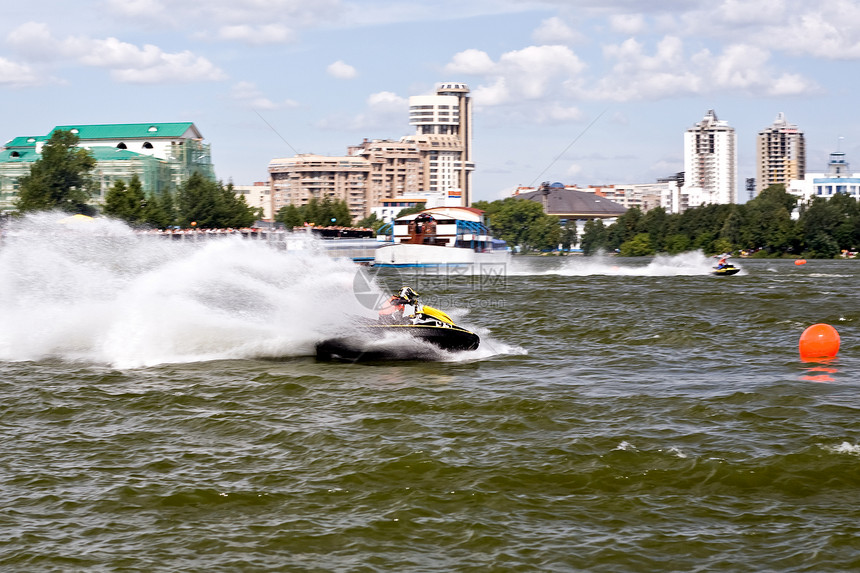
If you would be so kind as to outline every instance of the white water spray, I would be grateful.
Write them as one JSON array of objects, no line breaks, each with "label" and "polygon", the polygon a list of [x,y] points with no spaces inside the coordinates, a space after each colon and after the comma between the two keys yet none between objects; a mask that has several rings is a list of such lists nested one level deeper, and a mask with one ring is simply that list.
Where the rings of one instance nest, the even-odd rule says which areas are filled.
[{"label": "white water spray", "polygon": [[713,269],[715,263],[713,258],[705,256],[700,250],[673,255],[658,255],[644,264],[635,264],[626,259],[620,261],[614,257],[606,256],[578,257],[580,256],[559,257],[558,265],[551,269],[534,267],[526,257],[514,262],[508,273],[513,276],[551,275],[566,276],[591,276],[595,275],[616,276],[692,276],[709,274]]},{"label": "white water spray", "polygon": [[227,237],[197,243],[173,241],[162,237],[136,234],[120,222],[102,219],[61,224],[62,214],[41,214],[14,224],[6,230],[0,250],[0,359],[13,361],[52,358],[102,363],[122,368],[226,358],[285,357],[312,354],[315,342],[350,325],[354,317],[369,313],[353,294],[354,263],[322,256],[311,248],[298,251],[280,251],[262,242]]}]

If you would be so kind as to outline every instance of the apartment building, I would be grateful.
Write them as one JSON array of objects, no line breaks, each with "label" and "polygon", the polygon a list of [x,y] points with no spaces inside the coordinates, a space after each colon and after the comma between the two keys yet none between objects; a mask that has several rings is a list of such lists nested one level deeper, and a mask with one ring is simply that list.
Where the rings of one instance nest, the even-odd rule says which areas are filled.
[{"label": "apartment building", "polygon": [[313,197],[346,200],[353,218],[357,220],[369,215],[373,208],[404,195],[429,193],[445,195],[445,205],[454,201],[467,207],[471,202],[471,177],[474,167],[471,157],[471,107],[468,85],[460,83],[445,83],[438,86],[435,95],[410,97],[410,124],[416,126],[416,132],[399,140],[365,140],[360,144],[348,147],[346,157],[330,157],[307,154],[272,160],[269,164],[273,214],[288,204],[304,205]]},{"label": "apartment building", "polygon": [[354,220],[360,219],[366,216],[367,208],[367,188],[372,166],[366,158],[359,156],[345,156],[337,157],[308,154],[301,154],[291,158],[273,159],[268,166],[272,191],[272,208],[275,215],[283,207],[291,204],[297,206],[306,205],[313,196],[321,201],[327,198],[345,201]]},{"label": "apartment building", "polygon": [[725,204],[737,202],[737,150],[735,129],[725,121],[719,120],[714,110],[709,110],[703,119],[684,133],[684,160],[685,182],[682,194],[686,194],[689,207],[693,207],[708,204]]},{"label": "apartment building", "polygon": [[806,169],[806,154],[804,133],[796,126],[787,121],[784,114],[780,111],[773,124],[759,132],[756,139],[756,168],[755,195],[774,184],[783,184],[788,185],[790,181],[799,179],[803,177]]}]

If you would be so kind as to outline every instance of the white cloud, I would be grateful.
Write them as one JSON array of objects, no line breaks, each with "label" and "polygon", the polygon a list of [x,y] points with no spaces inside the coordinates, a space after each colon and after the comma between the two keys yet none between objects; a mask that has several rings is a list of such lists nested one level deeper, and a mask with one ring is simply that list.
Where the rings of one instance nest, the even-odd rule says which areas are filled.
[{"label": "white cloud", "polygon": [[755,46],[738,44],[726,47],[721,55],[713,56],[706,51],[694,56],[693,60],[700,68],[706,84],[715,89],[741,91],[755,95],[780,96],[808,94],[817,91],[817,85],[797,74],[774,72],[769,65],[770,53],[762,48]]},{"label": "white cloud", "polygon": [[735,45],[727,48],[722,54],[713,61],[712,76],[719,87],[734,89],[747,89],[760,85],[765,78],[764,66],[771,55],[759,47]]},{"label": "white cloud", "polygon": [[855,2],[836,0],[815,5],[819,9],[793,16],[786,25],[770,32],[768,36],[772,38],[778,34],[782,37],[791,39],[781,46],[787,53],[801,55],[806,54],[827,59],[860,59],[860,6]]},{"label": "white cloud", "polygon": [[493,73],[496,67],[489,55],[485,52],[475,49],[468,49],[454,55],[452,61],[445,66],[445,72],[453,74],[482,75]]},{"label": "white cloud", "polygon": [[400,96],[392,92],[383,91],[370,95],[367,100],[368,106],[373,109],[400,112],[408,109],[408,99]]},{"label": "white cloud", "polygon": [[767,50],[795,55],[809,55],[827,60],[846,59],[860,59],[860,5],[854,0],[820,0],[813,2],[802,0],[776,0],[760,1],[738,0],[722,0],[704,5],[702,9],[677,13],[678,24],[675,29],[691,38],[720,43],[741,43],[756,44]]},{"label": "white cloud", "polygon": [[246,25],[234,25],[224,26],[219,29],[218,38],[226,40],[241,41],[250,44],[274,44],[294,42],[297,38],[293,31],[280,24],[267,24],[258,26]]},{"label": "white cloud", "polygon": [[[197,0],[107,0],[109,13],[138,24],[183,30],[197,37],[247,41],[255,43],[268,43],[293,41],[293,31],[287,32],[284,22],[288,24],[290,30],[314,28],[343,23],[347,12],[341,0],[253,0],[238,3],[234,0],[208,0],[204,3]],[[255,38],[261,35],[266,38],[263,42]]]},{"label": "white cloud", "polygon": [[800,75],[775,71],[770,63],[770,52],[757,46],[738,44],[729,46],[716,56],[705,50],[687,58],[681,38],[666,36],[659,42],[653,55],[646,54],[643,44],[634,39],[629,39],[617,45],[609,45],[604,48],[605,58],[616,61],[610,73],[593,83],[582,95],[595,99],[626,101],[668,98],[678,96],[726,91],[762,96],[797,95],[816,91],[815,84]]},{"label": "white cloud", "polygon": [[523,49],[502,54],[498,62],[494,63],[486,53],[476,50],[468,50],[458,53],[445,68],[446,73],[483,76],[487,83],[476,88],[473,94],[476,105],[497,105],[525,100],[539,99],[552,94],[562,81],[578,76],[585,68],[585,64],[566,46],[550,45],[546,46],[530,46]]},{"label": "white cloud", "polygon": [[37,75],[30,67],[13,62],[4,58],[0,57],[0,86],[20,87],[36,85],[42,83]]},{"label": "white cloud", "polygon": [[37,22],[26,22],[13,30],[6,36],[7,43],[21,55],[31,61],[47,61],[63,56],[57,52],[60,48],[59,44],[52,36],[49,28],[46,24]]},{"label": "white cloud", "polygon": [[782,19],[787,14],[785,0],[769,0],[765,2],[758,2],[747,0],[724,0],[716,6],[716,12],[719,19],[725,22],[737,25],[765,25]]},{"label": "white cloud", "polygon": [[340,79],[352,79],[358,76],[356,69],[352,66],[347,64],[340,60],[339,60],[329,65],[326,69],[327,73],[331,76]]},{"label": "white cloud", "polygon": [[678,38],[668,35],[659,42],[654,55],[646,54],[643,44],[631,38],[618,45],[604,46],[605,57],[616,62],[608,74],[589,85],[582,95],[590,98],[623,101],[642,99],[656,99],[699,92],[701,79],[687,69],[688,65],[684,60],[683,42]]},{"label": "white cloud", "polygon": [[570,44],[582,40],[582,35],[570,27],[559,17],[552,17],[543,21],[537,29],[533,32],[532,37],[535,42],[540,45],[565,44]]},{"label": "white cloud", "polygon": [[618,14],[609,17],[610,28],[615,32],[627,35],[636,35],[646,30],[645,17],[641,14]]},{"label": "white cloud", "polygon": [[291,99],[287,99],[280,102],[276,102],[270,99],[263,94],[253,82],[242,81],[237,83],[232,87],[230,95],[232,99],[238,102],[245,107],[258,110],[272,110],[298,107],[298,103]]},{"label": "white cloud", "polygon": [[538,119],[538,123],[560,123],[577,122],[583,120],[583,113],[578,107],[565,105],[555,102],[539,108]]},{"label": "white cloud", "polygon": [[385,91],[372,94],[366,100],[366,110],[352,118],[331,116],[318,123],[318,127],[326,129],[345,129],[353,131],[362,131],[382,129],[389,129],[393,126],[402,125],[408,113],[408,99],[391,92]]},{"label": "white cloud", "polygon": [[150,18],[159,17],[163,15],[167,12],[163,3],[158,0],[108,0],[107,4],[110,11],[119,15],[132,18],[138,18],[145,17]]},{"label": "white cloud", "polygon": [[149,44],[140,47],[114,38],[96,39],[80,36],[71,36],[64,39],[55,39],[46,25],[32,22],[19,27],[8,35],[8,42],[25,57],[38,61],[47,61],[51,58],[54,63],[73,61],[86,66],[110,69],[113,78],[117,81],[131,83],[144,83],[214,81],[225,79],[227,75],[207,59],[187,51],[173,53],[165,52],[156,46]]},{"label": "white cloud", "polygon": [[581,164],[571,163],[565,170],[565,175],[570,177],[574,177],[579,175],[583,173],[583,168]]},{"label": "white cloud", "polygon": [[144,66],[111,69],[111,75],[115,80],[125,83],[151,84],[162,83],[186,83],[200,81],[216,81],[226,79],[227,75],[207,60],[188,51],[179,53],[165,53],[158,51],[156,61]]}]

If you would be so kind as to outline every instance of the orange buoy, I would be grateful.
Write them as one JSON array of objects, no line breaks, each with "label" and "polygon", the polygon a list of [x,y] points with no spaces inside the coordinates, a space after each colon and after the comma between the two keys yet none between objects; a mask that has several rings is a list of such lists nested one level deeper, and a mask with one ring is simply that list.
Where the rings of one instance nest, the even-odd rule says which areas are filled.
[{"label": "orange buoy", "polygon": [[840,344],[840,337],[835,328],[827,324],[820,323],[808,327],[802,334],[799,341],[799,350],[801,359],[826,358],[836,357]]},{"label": "orange buoy", "polygon": [[797,259],[799,260],[795,260],[795,265],[802,265],[806,264],[807,261],[804,259]]}]

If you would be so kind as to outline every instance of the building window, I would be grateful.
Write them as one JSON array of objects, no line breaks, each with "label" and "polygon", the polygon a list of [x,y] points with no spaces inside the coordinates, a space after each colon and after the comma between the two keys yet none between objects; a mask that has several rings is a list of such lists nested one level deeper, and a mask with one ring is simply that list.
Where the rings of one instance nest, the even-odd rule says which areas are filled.
[{"label": "building window", "polygon": [[125,143],[121,142],[115,146],[119,149],[127,149],[127,147]]},{"label": "building window", "polygon": [[144,142],[142,146],[145,149],[153,149],[153,145],[149,142]]}]

